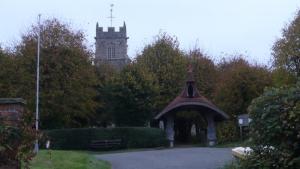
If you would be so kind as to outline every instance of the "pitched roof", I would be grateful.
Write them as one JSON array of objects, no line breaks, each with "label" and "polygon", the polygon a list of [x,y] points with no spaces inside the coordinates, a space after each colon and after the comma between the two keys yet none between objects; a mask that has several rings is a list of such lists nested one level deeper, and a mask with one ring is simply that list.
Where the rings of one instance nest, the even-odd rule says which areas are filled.
[{"label": "pitched roof", "polygon": [[203,109],[210,110],[209,113],[214,113],[215,116],[217,120],[224,120],[229,118],[229,117],[226,113],[221,110],[206,98],[200,94],[200,93],[196,87],[195,81],[193,77],[193,73],[190,67],[187,76],[186,84],[180,95],[178,96],[163,109],[154,119],[158,119],[170,112],[182,109],[187,109],[192,108],[197,110]]}]

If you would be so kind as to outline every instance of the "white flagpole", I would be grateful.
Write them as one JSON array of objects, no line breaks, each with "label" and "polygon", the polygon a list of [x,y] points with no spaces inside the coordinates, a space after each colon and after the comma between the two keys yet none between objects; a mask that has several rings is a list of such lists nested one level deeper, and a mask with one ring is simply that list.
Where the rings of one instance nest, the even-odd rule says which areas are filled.
[{"label": "white flagpole", "polygon": [[[37,53],[37,61],[36,78],[36,116],[35,121],[36,133],[38,133],[39,127],[39,70],[40,62],[39,64],[40,60],[40,22],[41,14],[39,14],[38,17],[38,36]],[[39,147],[38,138],[36,138],[34,150],[35,153],[38,153],[39,149]]]}]

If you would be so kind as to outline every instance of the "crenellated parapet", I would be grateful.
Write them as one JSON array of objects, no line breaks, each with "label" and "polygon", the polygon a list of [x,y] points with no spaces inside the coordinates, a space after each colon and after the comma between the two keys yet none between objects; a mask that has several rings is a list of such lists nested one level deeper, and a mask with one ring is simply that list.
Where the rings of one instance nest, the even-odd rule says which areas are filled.
[{"label": "crenellated parapet", "polygon": [[103,27],[99,27],[98,23],[97,22],[96,29],[96,37],[94,38],[99,39],[104,39],[111,38],[115,39],[116,38],[121,38],[119,39],[123,38],[127,39],[128,38],[127,35],[125,21],[123,25],[124,26],[119,27],[119,31],[117,31],[116,32],[115,27],[108,27],[107,31],[104,31]]},{"label": "crenellated parapet", "polygon": [[99,25],[97,22],[96,26],[96,34],[95,41],[96,39],[95,48],[95,64],[102,63],[109,64],[120,70],[122,68],[131,61],[128,57],[127,52],[127,39],[128,39],[127,35],[125,21],[123,25],[118,29],[120,30],[115,30],[115,27],[109,27],[108,26],[107,31],[104,31],[103,27],[99,27]]}]

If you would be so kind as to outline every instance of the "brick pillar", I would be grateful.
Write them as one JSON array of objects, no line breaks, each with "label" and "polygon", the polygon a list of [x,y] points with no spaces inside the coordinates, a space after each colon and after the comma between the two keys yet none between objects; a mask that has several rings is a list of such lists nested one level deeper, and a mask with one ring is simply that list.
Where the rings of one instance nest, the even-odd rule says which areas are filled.
[{"label": "brick pillar", "polygon": [[23,99],[19,98],[0,98],[0,122],[1,120],[4,124],[11,125],[17,125],[19,120],[20,120],[22,113],[24,110],[24,106],[25,102]]},{"label": "brick pillar", "polygon": [[[15,126],[17,127],[21,118],[22,114],[24,111],[24,106],[25,102],[23,99],[19,98],[0,98],[0,123],[5,124],[3,125]],[[16,161],[12,162],[6,166],[1,166],[0,168],[3,169],[21,169],[20,161]]]}]

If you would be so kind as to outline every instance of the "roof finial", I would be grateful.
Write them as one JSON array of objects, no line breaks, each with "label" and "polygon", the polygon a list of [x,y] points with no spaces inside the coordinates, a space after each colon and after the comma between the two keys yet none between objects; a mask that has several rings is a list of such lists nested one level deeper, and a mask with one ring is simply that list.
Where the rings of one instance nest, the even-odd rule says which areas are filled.
[{"label": "roof finial", "polygon": [[188,65],[187,78],[187,82],[194,82],[193,68],[192,64],[191,63]]},{"label": "roof finial", "polygon": [[188,67],[188,73],[192,73],[193,71],[193,69],[192,64],[189,64]]},{"label": "roof finial", "polygon": [[115,18],[114,16],[113,18],[113,8],[114,4],[111,4],[110,7],[111,7],[110,12],[110,16],[107,18],[109,18],[111,23],[111,28],[112,26],[112,22],[114,17]]}]

